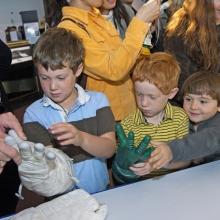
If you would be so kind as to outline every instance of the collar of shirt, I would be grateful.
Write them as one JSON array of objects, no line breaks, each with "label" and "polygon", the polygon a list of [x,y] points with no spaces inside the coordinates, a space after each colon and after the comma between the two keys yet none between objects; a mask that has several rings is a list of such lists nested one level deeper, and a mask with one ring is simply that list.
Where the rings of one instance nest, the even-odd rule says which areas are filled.
[{"label": "collar of shirt", "polygon": [[[75,84],[75,88],[76,88],[78,92],[78,96],[76,101],[72,107],[71,107],[69,111],[72,111],[70,110],[75,109],[82,105],[86,104],[89,101],[90,97],[88,93],[86,93],[86,92],[82,87],[77,84]],[[43,105],[45,107],[51,106],[53,108],[60,111],[65,111],[65,113],[68,113],[68,111],[63,108],[59,105],[54,102],[50,98],[45,95],[44,95],[42,99]]]},{"label": "collar of shirt", "polygon": [[[112,22],[106,20],[97,8],[94,8],[90,11],[88,11],[74,7],[66,6],[67,7],[63,7],[62,11],[63,15],[63,18],[71,18],[78,22],[86,28],[89,26],[89,20],[90,20],[94,21],[91,23],[90,21],[90,25],[93,30],[95,24],[96,30],[98,26],[99,27],[104,30],[110,35],[113,36],[118,35],[118,33],[114,26]],[[89,28],[87,31],[90,33],[90,32]]]},{"label": "collar of shirt", "polygon": [[87,26],[89,22],[89,16],[96,17],[102,17],[102,16],[99,10],[95,8],[92,9],[92,11],[87,11],[79,8],[67,6],[64,6],[62,10],[63,16],[72,17],[79,21],[83,24]]},{"label": "collar of shirt", "polygon": [[[135,113],[134,122],[136,125],[145,124],[147,123],[144,116],[140,110],[138,108],[137,111]],[[173,112],[172,105],[170,103],[167,103],[166,107],[165,105],[165,113],[163,121],[168,120],[166,119],[171,119],[172,121],[173,117]]]},{"label": "collar of shirt", "polygon": [[103,17],[112,22],[113,20],[113,10],[110,10],[108,14],[107,15],[103,15]]}]

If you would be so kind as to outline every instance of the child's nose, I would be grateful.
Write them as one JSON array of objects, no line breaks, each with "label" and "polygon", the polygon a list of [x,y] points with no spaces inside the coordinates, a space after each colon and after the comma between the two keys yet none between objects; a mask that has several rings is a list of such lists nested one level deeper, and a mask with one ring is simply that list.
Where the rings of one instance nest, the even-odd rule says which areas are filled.
[{"label": "child's nose", "polygon": [[56,89],[56,83],[52,80],[51,79],[50,86],[51,91],[52,90]]},{"label": "child's nose", "polygon": [[142,105],[143,107],[147,107],[149,105],[149,101],[147,97],[143,97],[142,100]]},{"label": "child's nose", "polygon": [[191,103],[191,109],[197,109],[198,107],[198,103],[197,102],[193,100]]}]

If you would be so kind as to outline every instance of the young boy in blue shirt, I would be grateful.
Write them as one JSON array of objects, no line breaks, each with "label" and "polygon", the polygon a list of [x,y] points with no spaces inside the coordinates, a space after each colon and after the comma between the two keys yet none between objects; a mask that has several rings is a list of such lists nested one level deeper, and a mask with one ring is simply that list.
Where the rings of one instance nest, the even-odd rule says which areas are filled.
[{"label": "young boy in blue shirt", "polygon": [[24,126],[28,140],[36,142],[40,142],[46,145],[52,145],[64,151],[70,157],[74,159],[73,166],[75,174],[79,181],[78,187],[82,188],[90,193],[98,192],[106,189],[109,183],[109,177],[105,159],[110,157],[114,154],[116,145],[114,129],[114,118],[107,99],[104,94],[85,90],[75,82],[82,72],[83,67],[84,49],[80,40],[69,31],[61,28],[55,28],[47,31],[41,36],[34,49],[33,56],[33,60],[37,70],[40,83],[44,94],[43,98],[36,101],[27,108],[24,115]]},{"label": "young boy in blue shirt", "polygon": [[171,161],[188,161],[194,159],[199,159],[203,158],[203,162],[209,162],[220,158],[220,74],[204,71],[200,71],[190,76],[185,82],[182,89],[183,99],[183,106],[190,120],[190,134],[182,139],[169,142],[171,143],[153,142],[153,144],[156,148],[152,154],[149,162],[154,169],[158,169]]}]

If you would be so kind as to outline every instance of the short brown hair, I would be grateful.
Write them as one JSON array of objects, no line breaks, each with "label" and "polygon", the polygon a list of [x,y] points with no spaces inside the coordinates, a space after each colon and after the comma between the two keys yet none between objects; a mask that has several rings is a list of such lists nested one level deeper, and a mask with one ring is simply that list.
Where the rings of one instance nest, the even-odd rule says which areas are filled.
[{"label": "short brown hair", "polygon": [[178,83],[180,72],[180,68],[178,63],[175,58],[171,55],[167,53],[163,52],[157,52],[152,54],[148,57],[146,57],[140,60],[136,65],[134,69],[133,76],[132,75],[133,82],[138,81],[148,81],[153,84],[159,89],[160,89],[162,93],[166,95],[169,94],[172,89],[178,87]]},{"label": "short brown hair", "polygon": [[65,29],[55,27],[57,28],[52,28],[47,30],[39,39],[34,48],[33,55],[33,61],[35,65],[41,65],[48,70],[49,68],[53,70],[61,69],[67,66],[75,72],[80,64],[84,59],[84,50],[83,45],[80,39],[70,31]]},{"label": "short brown hair", "polygon": [[193,74],[187,78],[182,87],[181,92],[182,95],[191,94],[199,95],[203,95],[205,94],[210,96],[218,102],[218,107],[220,104],[220,73],[217,73],[205,71],[200,71]]}]

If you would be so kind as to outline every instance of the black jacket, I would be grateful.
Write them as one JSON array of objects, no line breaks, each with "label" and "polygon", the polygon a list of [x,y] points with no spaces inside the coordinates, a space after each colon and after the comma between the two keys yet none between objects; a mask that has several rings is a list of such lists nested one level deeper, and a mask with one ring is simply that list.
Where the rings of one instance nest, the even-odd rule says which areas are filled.
[{"label": "black jacket", "polygon": [[8,76],[10,69],[12,59],[12,55],[10,50],[0,39],[0,113],[4,112],[6,108],[8,110],[9,110],[7,104],[7,97],[5,93],[5,91],[3,87],[2,82],[3,81],[8,78]]}]

